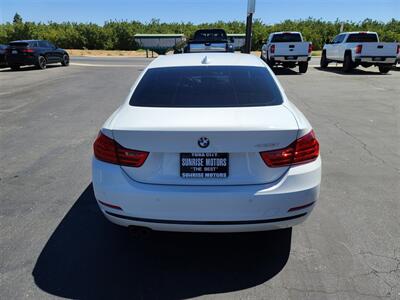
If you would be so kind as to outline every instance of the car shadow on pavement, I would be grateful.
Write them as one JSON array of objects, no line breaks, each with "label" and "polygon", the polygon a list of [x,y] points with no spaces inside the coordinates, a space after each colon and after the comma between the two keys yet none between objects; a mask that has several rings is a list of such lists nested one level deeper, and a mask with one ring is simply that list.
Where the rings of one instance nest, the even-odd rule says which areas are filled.
[{"label": "car shadow on pavement", "polygon": [[327,68],[315,67],[316,70],[324,72],[328,72],[346,76],[349,75],[390,75],[390,71],[388,74],[381,74],[377,69],[374,71],[369,71],[366,69],[359,69],[357,68],[352,70],[348,73],[346,73],[343,71],[341,66],[335,67],[328,66]]},{"label": "car shadow on pavement", "polygon": [[280,75],[300,75],[302,74],[298,73],[296,69],[283,68],[279,67],[275,67],[271,69],[273,71],[275,75],[279,76]]},{"label": "car shadow on pavement", "polygon": [[[7,67],[3,68],[5,69],[0,69],[0,72],[18,72],[35,71],[46,71],[41,69],[40,69],[35,66],[24,66],[17,70],[12,70],[11,68]],[[58,64],[53,64],[55,65],[48,65],[47,64],[46,69],[50,69],[60,67],[64,67]]]},{"label": "car shadow on pavement", "polygon": [[165,233],[155,232],[141,238],[131,236],[126,228],[111,224],[103,217],[97,206],[91,183],[82,194],[61,222],[46,244],[39,257],[32,273],[37,286],[47,293],[61,297],[79,299],[146,299],[150,298],[175,299],[194,297],[207,294],[230,292],[249,288],[263,283],[278,274],[284,267],[289,257],[291,242],[291,229],[258,233],[226,234]]}]

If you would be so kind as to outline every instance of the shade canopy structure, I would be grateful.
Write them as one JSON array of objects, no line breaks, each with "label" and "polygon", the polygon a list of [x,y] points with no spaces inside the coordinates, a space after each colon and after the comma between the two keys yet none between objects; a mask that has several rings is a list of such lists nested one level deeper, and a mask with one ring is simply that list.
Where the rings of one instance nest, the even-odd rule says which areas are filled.
[{"label": "shade canopy structure", "polygon": [[182,44],[187,40],[183,34],[135,34],[134,37],[135,41],[142,49],[154,51],[158,54],[164,54],[176,46]]}]

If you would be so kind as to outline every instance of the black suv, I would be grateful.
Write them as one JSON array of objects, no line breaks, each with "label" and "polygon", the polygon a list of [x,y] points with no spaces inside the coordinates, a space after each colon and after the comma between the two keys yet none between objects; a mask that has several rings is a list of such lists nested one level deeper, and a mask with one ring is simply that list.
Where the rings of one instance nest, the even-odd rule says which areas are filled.
[{"label": "black suv", "polygon": [[69,57],[68,53],[64,50],[55,46],[51,43],[47,41],[41,40],[20,40],[18,41],[13,41],[9,43],[6,53],[6,60],[9,67],[13,70],[18,70],[20,66],[27,65],[34,65],[41,69],[45,69],[47,64],[54,63],[60,63],[64,66],[69,66]]}]

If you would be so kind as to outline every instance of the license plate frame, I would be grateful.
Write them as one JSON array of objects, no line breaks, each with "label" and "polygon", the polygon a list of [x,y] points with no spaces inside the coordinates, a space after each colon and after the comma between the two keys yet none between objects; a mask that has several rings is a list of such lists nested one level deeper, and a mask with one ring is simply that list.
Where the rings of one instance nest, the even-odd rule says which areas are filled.
[{"label": "license plate frame", "polygon": [[373,57],[372,60],[375,61],[383,61],[386,59],[382,57]]},{"label": "license plate frame", "polygon": [[180,169],[180,177],[187,179],[224,179],[229,177],[229,153],[180,153],[179,163]]},{"label": "license plate frame", "polygon": [[17,50],[13,50],[12,49],[11,54],[18,54],[18,51]]}]

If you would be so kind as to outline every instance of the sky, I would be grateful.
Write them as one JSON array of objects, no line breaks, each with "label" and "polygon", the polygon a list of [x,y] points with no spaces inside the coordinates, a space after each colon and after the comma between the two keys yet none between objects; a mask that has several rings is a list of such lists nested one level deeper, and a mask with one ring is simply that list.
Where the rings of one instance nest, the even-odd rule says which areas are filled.
[{"label": "sky", "polygon": [[[246,17],[247,0],[0,0],[0,23],[11,22],[16,11],[22,16],[24,21],[46,22],[50,21],[59,22],[65,21],[103,24],[106,20],[135,20],[147,22],[154,18],[164,22],[191,22],[196,24],[206,22],[239,20],[243,22]],[[382,21],[387,21],[393,18],[400,20],[400,0],[256,0],[256,11],[254,17],[261,19],[264,23],[271,24],[287,19],[304,19],[310,17],[333,21],[337,19],[343,20],[360,21],[366,18],[370,18]]]}]

